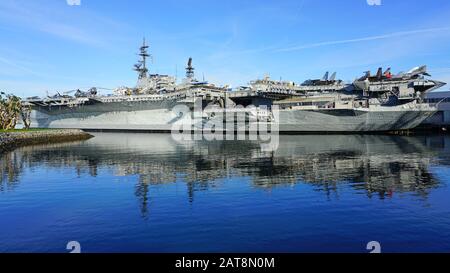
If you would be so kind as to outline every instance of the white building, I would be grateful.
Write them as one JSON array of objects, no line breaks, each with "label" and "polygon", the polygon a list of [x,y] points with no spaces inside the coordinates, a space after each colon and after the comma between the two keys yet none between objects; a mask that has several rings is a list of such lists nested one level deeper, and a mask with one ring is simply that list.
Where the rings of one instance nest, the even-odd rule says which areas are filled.
[{"label": "white building", "polygon": [[434,115],[425,121],[422,125],[429,126],[435,126],[444,127],[450,125],[450,91],[442,91],[440,92],[431,92],[427,94],[426,101],[430,103],[437,103],[439,111]]}]

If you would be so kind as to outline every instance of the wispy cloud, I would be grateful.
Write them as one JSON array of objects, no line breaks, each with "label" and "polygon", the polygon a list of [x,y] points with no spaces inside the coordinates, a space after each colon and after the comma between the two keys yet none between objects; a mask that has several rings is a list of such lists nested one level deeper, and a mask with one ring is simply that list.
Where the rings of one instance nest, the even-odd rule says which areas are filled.
[{"label": "wispy cloud", "polygon": [[[45,90],[52,90],[51,86],[48,86],[50,81],[53,83],[58,82],[60,86],[68,86],[71,84],[76,87],[78,83],[88,83],[90,79],[74,76],[58,75],[48,70],[47,65],[43,69],[43,64],[39,64],[40,71],[37,67],[37,65],[23,59],[19,59],[16,55],[14,60],[8,57],[0,56],[0,89],[7,88],[14,91],[21,90],[24,86],[29,87],[24,83],[30,81],[41,81],[42,86],[48,85]],[[40,88],[41,92],[44,88]]]},{"label": "wispy cloud", "polygon": [[79,43],[87,45],[99,47],[102,47],[106,44],[97,37],[77,27],[65,24],[57,23],[59,24],[47,23],[39,26],[39,30],[59,37],[65,39],[73,41]]},{"label": "wispy cloud", "polygon": [[[128,25],[124,24],[120,21],[105,16],[100,12],[90,10],[86,7],[76,9],[60,2],[42,0],[38,1],[16,0],[0,0],[0,30],[2,34],[0,38],[0,89],[12,92],[33,94],[47,90],[63,90],[76,87],[94,85],[93,78],[81,73],[75,73],[60,68],[70,62],[71,56],[58,57],[59,52],[55,52],[54,56],[48,57],[46,52],[45,45],[50,45],[56,41],[61,45],[76,46],[77,48],[92,47],[88,50],[97,50],[103,52],[113,49],[124,40],[129,29]],[[118,35],[119,31],[123,35]]]},{"label": "wispy cloud", "polygon": [[407,37],[419,34],[430,33],[445,33],[450,31],[450,27],[439,27],[435,28],[431,28],[407,31],[402,31],[358,38],[350,39],[337,40],[313,43],[286,47],[282,47],[274,45],[256,48],[250,48],[239,50],[233,51],[223,50],[219,51],[212,55],[212,57],[230,58],[232,56],[254,54],[269,52],[281,53],[284,52],[291,52],[315,48],[331,46],[344,44],[348,44],[365,42],[381,40],[387,40],[393,38]]},{"label": "wispy cloud", "polygon": [[16,62],[6,58],[0,56],[0,62],[8,67],[13,68],[22,72],[26,74],[29,74],[37,76],[42,76],[42,74],[35,71],[29,68],[19,64]]},{"label": "wispy cloud", "polygon": [[439,28],[432,28],[416,30],[408,31],[403,31],[374,36],[370,36],[359,38],[339,40],[321,42],[295,46],[288,47],[275,49],[274,51],[279,52],[287,52],[320,47],[338,45],[342,44],[361,43],[359,42],[373,41],[386,39],[405,36],[409,36],[424,33],[436,33],[449,31],[450,27],[441,27]]},{"label": "wispy cloud", "polygon": [[125,25],[87,10],[78,10],[75,12],[69,12],[70,7],[64,6],[56,6],[50,3],[37,3],[30,1],[0,1],[0,20],[2,19],[9,25],[14,28],[19,26],[49,34],[59,38],[90,46],[101,47],[106,47],[109,43],[104,39],[114,37],[111,33],[110,29],[123,29]]}]

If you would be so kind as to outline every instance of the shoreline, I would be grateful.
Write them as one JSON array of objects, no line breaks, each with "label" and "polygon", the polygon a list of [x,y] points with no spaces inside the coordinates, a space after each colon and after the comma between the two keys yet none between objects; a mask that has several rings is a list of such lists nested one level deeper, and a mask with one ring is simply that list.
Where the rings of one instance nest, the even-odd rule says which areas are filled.
[{"label": "shoreline", "polygon": [[4,132],[0,132],[0,154],[11,151],[17,148],[25,146],[40,144],[46,144],[57,143],[81,140],[85,140],[89,139],[93,137],[92,135],[81,130],[75,129],[45,129],[41,130],[19,131]]}]

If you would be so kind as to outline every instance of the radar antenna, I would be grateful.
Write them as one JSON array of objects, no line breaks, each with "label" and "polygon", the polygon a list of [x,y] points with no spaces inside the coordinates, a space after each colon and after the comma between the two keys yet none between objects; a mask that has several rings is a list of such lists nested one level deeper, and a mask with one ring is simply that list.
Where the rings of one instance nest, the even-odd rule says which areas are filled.
[{"label": "radar antenna", "polygon": [[188,63],[186,69],[186,78],[191,79],[195,78],[194,77],[194,70],[195,70],[193,66],[192,65],[192,58],[190,57],[188,61]]}]

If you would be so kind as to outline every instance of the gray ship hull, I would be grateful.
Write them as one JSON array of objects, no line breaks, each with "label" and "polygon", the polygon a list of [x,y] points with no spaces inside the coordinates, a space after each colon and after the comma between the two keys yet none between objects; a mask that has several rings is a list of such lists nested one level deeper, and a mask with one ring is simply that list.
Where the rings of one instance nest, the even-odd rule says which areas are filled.
[{"label": "gray ship hull", "polygon": [[283,132],[377,132],[390,131],[407,130],[415,128],[426,119],[434,114],[436,110],[396,110],[392,111],[386,110],[375,110],[369,111],[349,110],[281,110],[279,120],[279,129]]},{"label": "gray ship hull", "polygon": [[[89,130],[121,131],[134,130],[168,132],[172,130],[175,123],[179,121],[179,117],[171,109],[176,105],[176,101],[167,101],[163,103],[151,102],[145,103],[106,105],[90,105],[79,107],[74,109],[66,108],[48,110],[42,109],[34,110],[32,116],[32,127],[41,128],[73,128]],[[324,109],[300,110],[292,109],[279,111],[276,125],[272,122],[267,123],[269,128],[283,132],[375,132],[405,130],[413,129],[437,111],[431,108],[421,109],[406,109],[399,107],[380,107],[380,108],[360,110],[356,109]],[[246,123],[245,130],[249,128]]]}]

